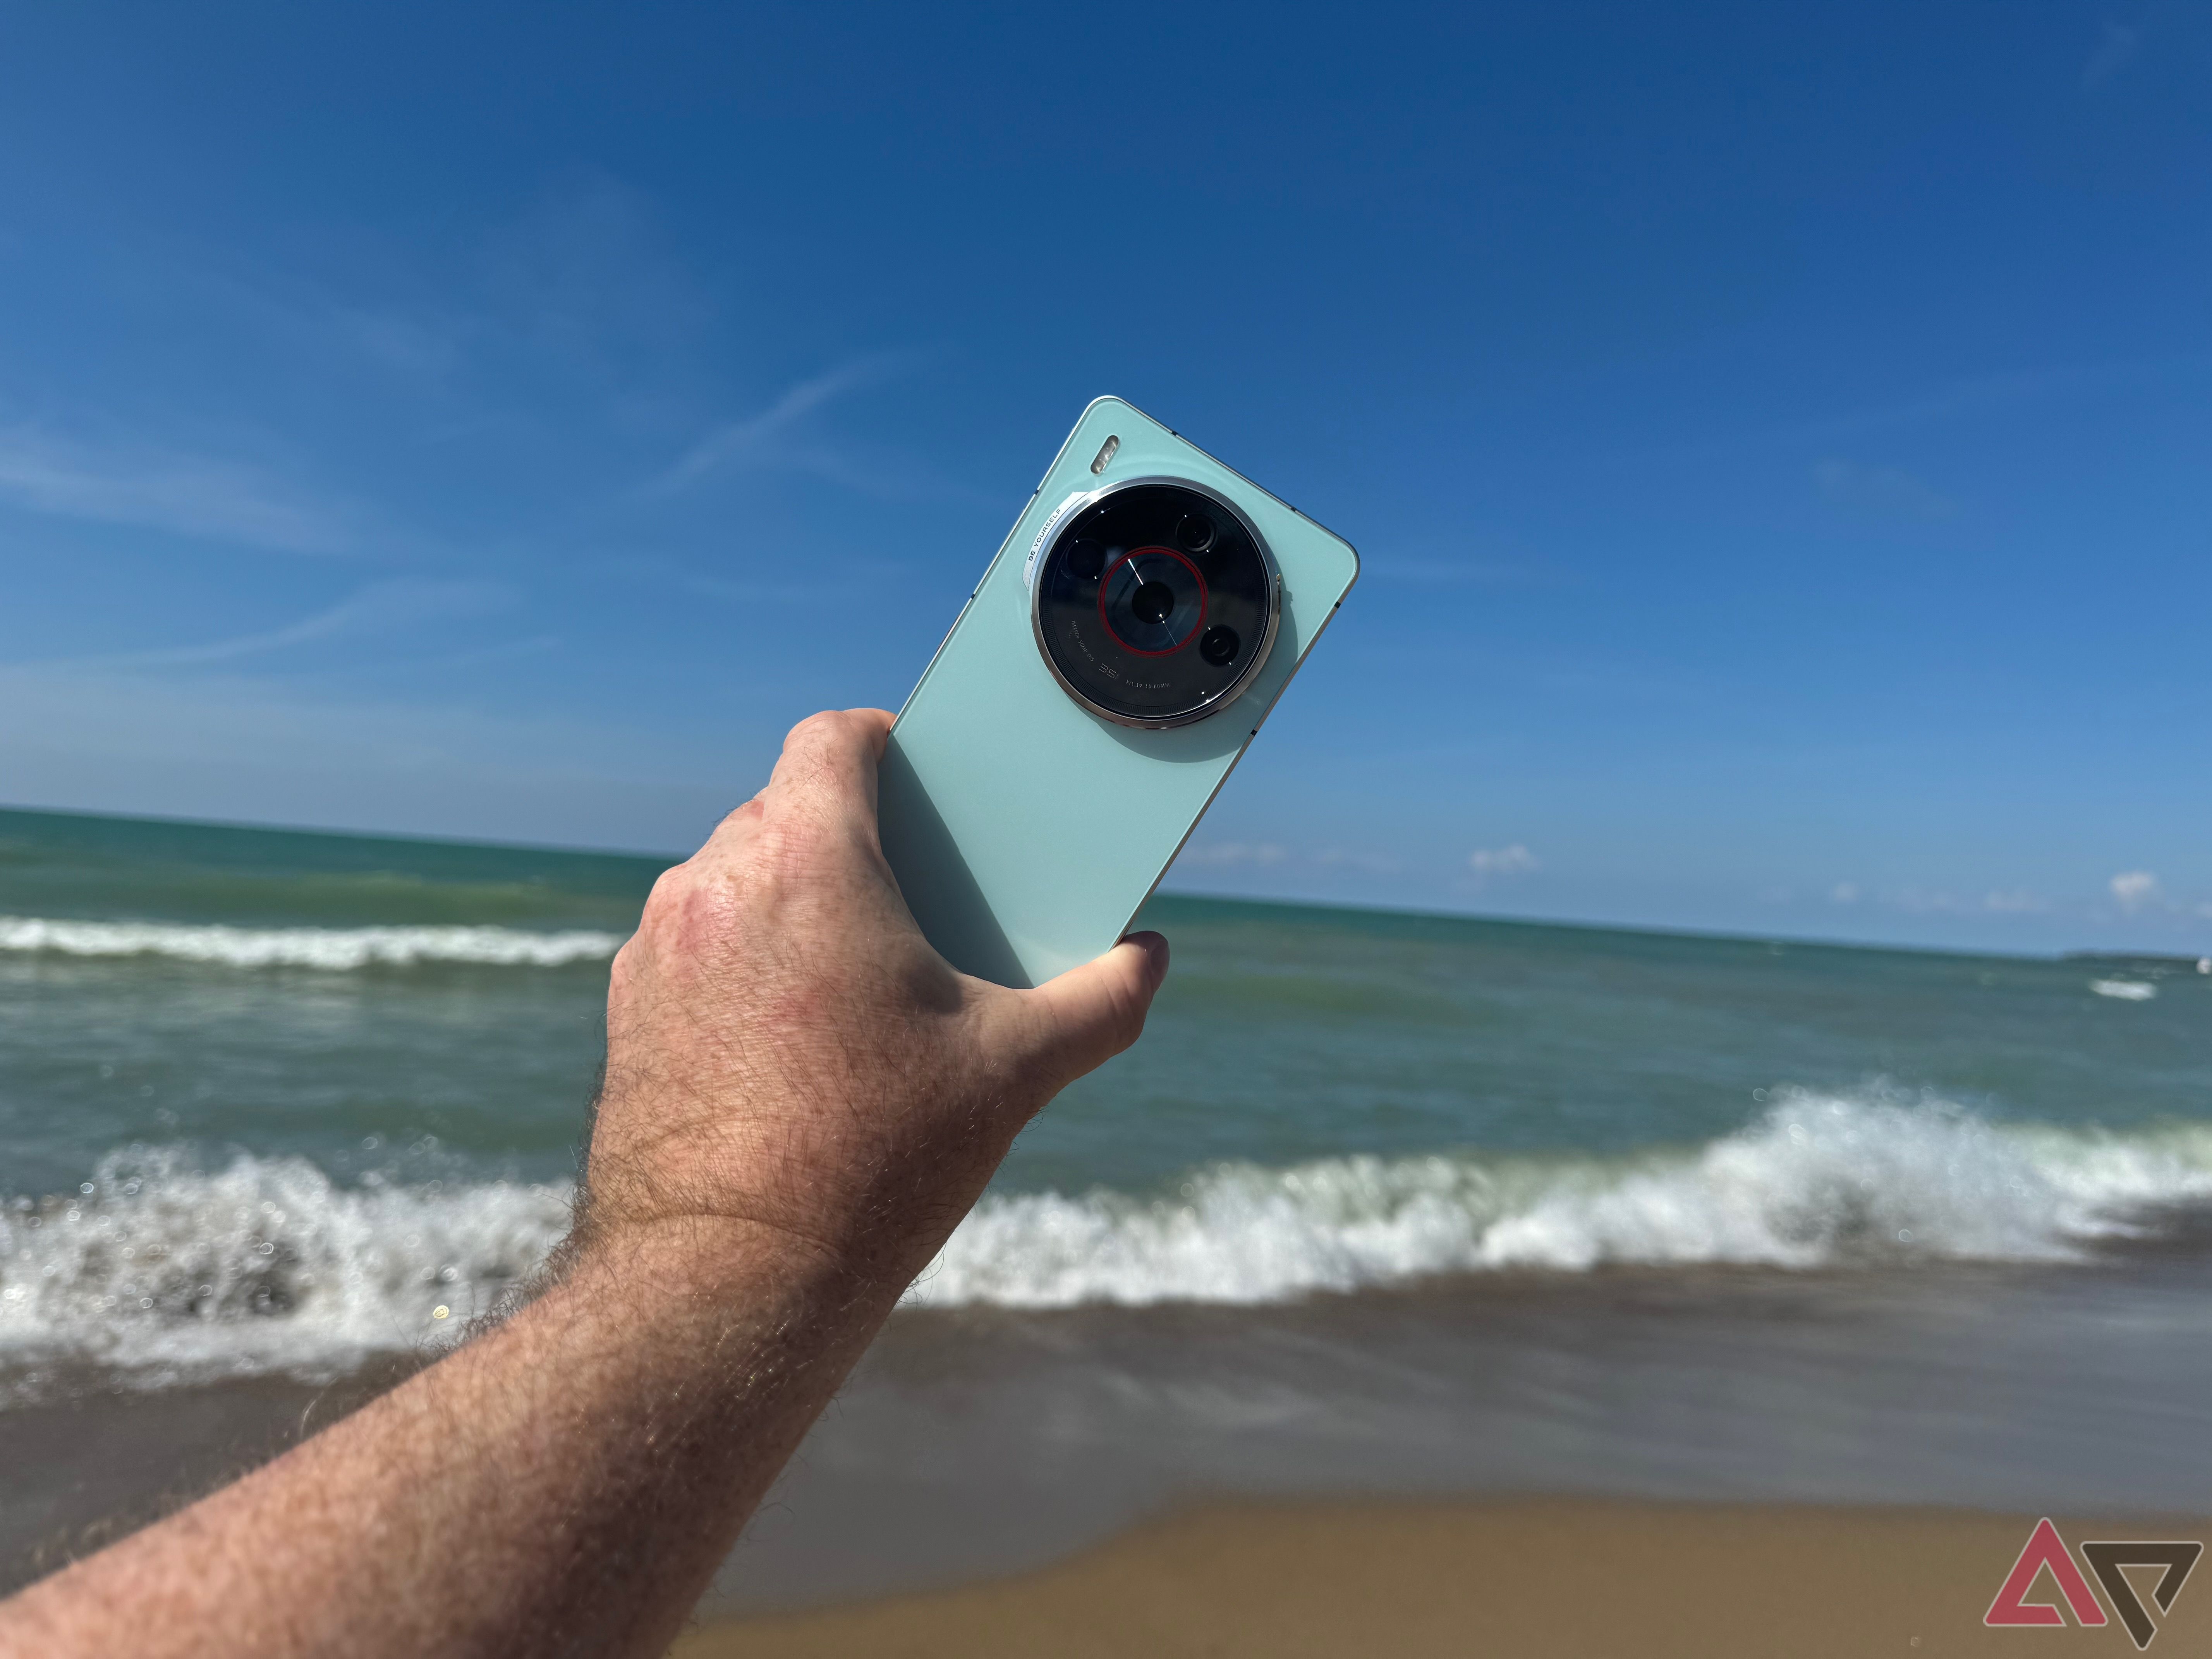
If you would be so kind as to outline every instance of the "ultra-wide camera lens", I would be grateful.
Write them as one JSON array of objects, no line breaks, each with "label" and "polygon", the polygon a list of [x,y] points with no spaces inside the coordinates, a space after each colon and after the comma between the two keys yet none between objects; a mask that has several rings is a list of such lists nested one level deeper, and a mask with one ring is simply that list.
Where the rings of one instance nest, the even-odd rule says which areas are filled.
[{"label": "ultra-wide camera lens", "polygon": [[1103,490],[1060,525],[1036,572],[1033,617],[1039,645],[1061,684],[1085,708],[1123,724],[1164,728],[1200,719],[1229,702],[1250,682],[1273,644],[1280,588],[1267,550],[1243,515],[1205,491],[1164,481],[1144,481]]}]

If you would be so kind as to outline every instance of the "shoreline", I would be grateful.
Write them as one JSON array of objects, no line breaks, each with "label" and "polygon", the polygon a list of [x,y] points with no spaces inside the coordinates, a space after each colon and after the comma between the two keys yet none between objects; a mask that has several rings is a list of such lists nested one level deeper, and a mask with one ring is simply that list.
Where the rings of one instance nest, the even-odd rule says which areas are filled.
[{"label": "shoreline", "polygon": [[[2014,1516],[2202,1511],[2212,1483],[2203,1377],[2212,1366],[2201,1243],[2185,1239],[2083,1267],[1955,1266],[1878,1274],[1700,1271],[1466,1280],[1271,1306],[916,1310],[895,1317],[805,1443],[708,1592],[702,1617],[762,1617],[989,1582],[1050,1567],[1194,1504],[1496,1504],[1534,1493],[1598,1504],[1771,1506],[1872,1505]],[[333,1384],[268,1376],[137,1393],[88,1373],[66,1396],[0,1409],[0,1594],[199,1493],[396,1381],[414,1363],[394,1355]]]},{"label": "shoreline", "polygon": [[[1218,1501],[1174,1510],[1048,1566],[959,1587],[694,1625],[670,1649],[670,1659],[987,1659],[1048,1654],[1070,1659],[1295,1659],[1370,1653],[1413,1659],[1482,1652],[1534,1659],[1790,1653],[1794,1659],[1963,1654],[2122,1655],[2132,1648],[2116,1620],[2100,1629],[1987,1630],[1980,1621],[2035,1524],[2036,1516],[1954,1509],[1650,1502],[1530,1496],[1526,1498]],[[2207,1539],[2207,1518],[2136,1512],[2056,1517],[2062,1538]],[[2212,1641],[2212,1582],[2185,1584],[2154,1640],[2166,1655],[2203,1652]],[[2047,1573],[2027,1599],[2057,1599]]]}]

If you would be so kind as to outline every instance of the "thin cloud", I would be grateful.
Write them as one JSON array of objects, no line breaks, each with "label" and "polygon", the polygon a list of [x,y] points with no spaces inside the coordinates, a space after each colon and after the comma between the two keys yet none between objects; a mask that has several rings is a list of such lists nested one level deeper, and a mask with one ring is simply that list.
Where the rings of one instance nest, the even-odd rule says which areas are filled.
[{"label": "thin cloud", "polygon": [[591,168],[554,185],[534,205],[489,236],[479,255],[480,281],[491,312],[487,322],[581,366],[607,367],[639,349],[656,354],[681,350],[713,322],[716,309],[710,286],[698,279],[674,249],[649,197],[613,175]]},{"label": "thin cloud", "polygon": [[2034,400],[2103,392],[2182,374],[2201,374],[2212,367],[2212,354],[2194,350],[2148,358],[2041,366],[1948,380],[1897,401],[1791,424],[1767,424],[1756,430],[1723,434],[1662,446],[1657,453],[1672,456],[1729,455],[1752,449],[1832,444],[1871,434],[1969,417]]},{"label": "thin cloud", "polygon": [[512,599],[506,589],[491,583],[402,580],[368,585],[334,606],[279,628],[201,644],[72,659],[49,665],[77,668],[150,668],[193,666],[227,662],[343,636],[375,634],[424,623],[481,615],[504,607]]},{"label": "thin cloud", "polygon": [[2108,886],[2112,897],[2124,913],[2133,915],[2160,902],[2161,895],[2158,878],[2148,871],[2136,870],[2120,872],[2111,878]]},{"label": "thin cloud", "polygon": [[1540,868],[1540,862],[1524,844],[1516,843],[1493,849],[1476,849],[1468,855],[1468,866],[1479,876],[1511,875],[1529,872]]},{"label": "thin cloud", "polygon": [[1269,867],[1282,863],[1290,856],[1285,848],[1272,842],[1218,842],[1185,848],[1176,862],[1206,867]]},{"label": "thin cloud", "polygon": [[2108,21],[2104,23],[2102,38],[2083,67],[2081,81],[2083,92],[2094,92],[2116,78],[2136,56],[2141,43],[2142,29]]},{"label": "thin cloud", "polygon": [[841,562],[835,573],[835,580],[793,582],[678,574],[670,579],[673,586],[684,592],[734,605],[749,605],[765,604],[820,604],[851,592],[854,582],[883,583],[903,574],[902,567],[884,560]]},{"label": "thin cloud", "polygon": [[1813,469],[1814,482],[1820,493],[1829,501],[1853,507],[1869,509],[1893,516],[1934,521],[1958,516],[1958,502],[1910,473],[1895,467],[1863,465],[1846,459],[1832,458],[1817,463]]},{"label": "thin cloud", "polygon": [[0,500],[49,516],[146,528],[193,538],[298,553],[329,553],[343,550],[351,538],[329,514],[289,496],[252,469],[208,458],[167,452],[106,452],[58,441],[31,428],[0,429]]},{"label": "thin cloud", "polygon": [[711,474],[735,465],[781,465],[823,473],[849,483],[860,471],[818,445],[796,448],[780,441],[812,415],[849,392],[891,379],[917,361],[914,353],[880,354],[858,359],[792,386],[760,414],[718,427],[695,443],[675,464],[647,486],[646,494],[664,496],[681,492]]},{"label": "thin cloud", "polygon": [[1397,860],[1387,856],[1331,847],[1316,854],[1311,861],[1317,866],[1327,869],[1351,869],[1370,874],[1395,874],[1401,868]]}]

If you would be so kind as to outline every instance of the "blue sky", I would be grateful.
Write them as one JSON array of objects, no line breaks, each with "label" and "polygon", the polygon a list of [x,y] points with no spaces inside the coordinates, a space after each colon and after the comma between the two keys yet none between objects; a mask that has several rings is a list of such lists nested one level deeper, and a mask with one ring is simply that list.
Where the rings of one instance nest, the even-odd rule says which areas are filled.
[{"label": "blue sky", "polygon": [[2051,3],[1364,8],[0,7],[0,801],[678,850],[757,784],[787,725],[819,705],[899,702],[1083,403],[1110,390],[1148,409],[1359,544],[1368,574],[1171,878],[1182,888],[1638,923],[1992,946],[2212,948],[2212,18],[2203,5]]}]

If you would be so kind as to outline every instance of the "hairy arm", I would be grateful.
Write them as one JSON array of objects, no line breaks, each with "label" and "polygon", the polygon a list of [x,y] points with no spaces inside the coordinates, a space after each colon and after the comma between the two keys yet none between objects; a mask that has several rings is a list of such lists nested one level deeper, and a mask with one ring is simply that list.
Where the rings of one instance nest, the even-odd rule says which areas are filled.
[{"label": "hairy arm", "polygon": [[694,859],[663,877],[611,975],[607,1077],[592,1136],[578,1222],[539,1295],[512,1316],[368,1407],[212,1497],[0,1603],[0,1655],[655,1655],[665,1648],[780,1468],[921,1267],[973,1203],[1021,1125],[1066,1084],[1133,1041],[1165,967],[1165,943],[1145,934],[1037,991],[1014,992],[958,975],[922,941],[883,861],[875,836],[874,778],[890,717],[864,711],[816,717],[793,731],[768,789],[730,817]]}]

